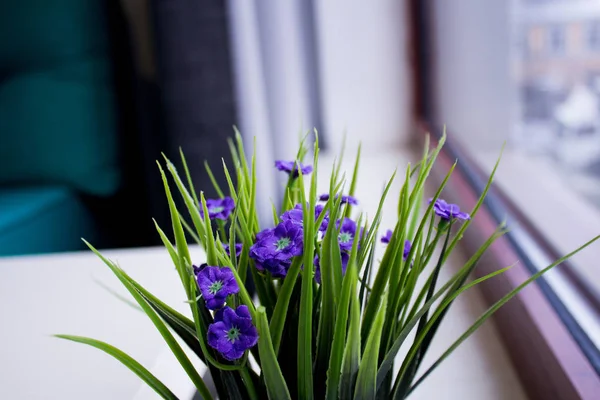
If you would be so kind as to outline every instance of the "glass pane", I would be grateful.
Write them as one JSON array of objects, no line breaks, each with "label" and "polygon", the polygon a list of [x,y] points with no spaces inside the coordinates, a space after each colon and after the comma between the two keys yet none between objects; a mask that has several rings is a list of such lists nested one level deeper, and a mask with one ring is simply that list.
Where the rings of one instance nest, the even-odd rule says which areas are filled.
[{"label": "glass pane", "polygon": [[[510,2],[482,2],[475,0],[461,1],[459,6],[440,0],[434,0],[431,12],[433,42],[431,76],[434,88],[431,98],[435,110],[433,121],[447,125],[451,138],[460,142],[477,162],[489,172],[493,166],[504,141],[507,145],[496,182],[508,196],[526,215],[560,253],[565,254],[600,233],[600,2],[589,0],[568,1],[552,0],[514,0]],[[600,271],[596,265],[600,254],[600,245],[594,245],[573,259],[574,268],[585,281],[591,283],[600,296]],[[577,299],[569,303],[580,324],[589,330],[589,334],[600,346],[600,326],[595,315],[591,315]],[[565,303],[576,298],[578,294],[564,292],[560,287],[564,277],[557,271],[550,279]]]}]

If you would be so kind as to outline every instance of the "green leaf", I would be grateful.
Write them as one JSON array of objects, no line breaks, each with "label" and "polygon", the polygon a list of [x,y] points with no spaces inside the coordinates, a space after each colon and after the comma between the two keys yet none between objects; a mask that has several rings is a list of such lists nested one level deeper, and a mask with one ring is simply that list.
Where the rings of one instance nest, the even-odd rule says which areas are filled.
[{"label": "green leaf", "polygon": [[215,245],[215,240],[213,232],[210,218],[209,213],[206,202],[203,192],[200,192],[200,197],[201,205],[203,209],[204,219],[204,223],[206,230],[206,241],[205,248],[207,255],[207,264],[214,266],[219,265],[217,259],[217,254],[218,250]]},{"label": "green leaf", "polygon": [[370,272],[372,271],[373,265],[375,258],[375,246],[372,246],[363,272],[362,278],[360,279],[361,285],[359,295],[359,305],[361,306],[363,305],[364,295],[367,290],[372,290],[368,288],[368,284],[370,277]]},{"label": "green leaf", "polygon": [[[202,379],[165,324],[152,308],[138,292],[134,286],[124,277],[121,269],[105,257],[88,242],[84,240],[86,244],[112,271],[127,289],[131,294],[153,323],[189,377],[202,396],[206,399],[212,399],[210,392]],[[188,287],[185,292],[189,292]]]},{"label": "green leaf", "polygon": [[279,217],[275,204],[271,201],[272,209],[273,222],[273,226],[277,226],[279,223],[280,222]]},{"label": "green leaf", "polygon": [[375,399],[376,393],[376,388],[378,360],[380,348],[381,335],[385,317],[387,300],[387,296],[384,294],[381,305],[378,311],[367,341],[359,369],[356,384],[354,400],[368,400]]},{"label": "green leaf", "polygon": [[[405,392],[414,378],[423,356],[424,356],[422,347],[413,359],[405,358],[401,369],[403,373],[400,377],[407,379],[401,379],[398,386],[398,390],[401,392]],[[438,262],[433,271],[431,280],[428,284],[428,288],[425,300],[426,302],[430,300],[434,293],[438,277],[442,266],[444,254],[445,254],[450,237],[451,227],[448,225],[446,236]],[[424,330],[428,321],[428,311],[426,311],[419,321],[417,328],[416,335],[419,336]],[[441,223],[438,227],[438,230],[441,231]]]},{"label": "green leaf", "polygon": [[246,154],[244,148],[243,142],[241,134],[237,128],[238,127],[234,127],[235,135],[235,139],[237,147],[238,155],[246,181],[250,181],[250,174],[247,162]]},{"label": "green leaf", "polygon": [[123,271],[121,271],[124,278],[128,280],[135,288],[138,292],[155,311],[169,326],[188,346],[205,363],[204,354],[199,344],[199,341],[195,331],[193,322],[163,302],[147,290],[136,281],[130,277]]},{"label": "green leaf", "polygon": [[436,310],[436,311],[425,327],[421,331],[417,333],[416,337],[409,351],[399,372],[398,371],[394,394],[395,398],[404,398],[408,386],[404,386],[404,383],[407,379],[410,383],[415,376],[407,376],[406,373],[411,374],[411,364],[421,353],[422,348],[421,345],[424,339],[431,328],[436,322],[441,314],[449,305],[456,298],[462,293],[472,287],[480,283],[492,278],[505,272],[514,266],[510,266],[499,270],[494,271],[482,277],[477,279],[449,295]]},{"label": "green leaf", "polygon": [[[195,190],[189,169],[182,149],[180,146],[179,150],[182,163],[188,184],[189,188],[189,190],[192,194],[195,203],[197,208],[199,208],[200,204],[197,196]],[[211,175],[211,179],[215,180],[210,172],[208,173]]]},{"label": "green leaf", "polygon": [[229,187],[230,195],[236,203],[237,205],[237,193],[227,166],[224,160],[222,160],[222,163],[225,176]]},{"label": "green leaf", "polygon": [[184,279],[182,275],[185,271],[181,270],[179,266],[180,260],[179,256],[177,253],[177,251],[168,238],[164,232],[160,227],[154,218],[153,220],[156,229],[159,234],[160,238],[168,252],[177,270],[180,274],[180,278],[184,283]]},{"label": "green leaf", "polygon": [[[167,168],[171,175],[182,198],[187,209],[198,236],[201,240],[205,240],[206,233],[206,229],[200,215],[199,208],[196,202],[197,196],[192,197],[185,186],[172,162],[165,157]],[[168,186],[161,167],[161,173],[163,176],[163,181],[165,185],[165,191]],[[176,212],[177,210],[174,202],[172,202],[172,206]],[[167,195],[172,201],[172,198],[169,191]],[[176,223],[176,220],[172,218],[172,222]],[[206,242],[202,242],[203,246],[206,246]],[[178,213],[177,218],[180,221]],[[171,209],[171,203],[169,208]]]},{"label": "green leaf", "polygon": [[335,322],[335,328],[329,361],[329,367],[327,372],[326,395],[326,399],[334,400],[338,398],[338,394],[342,365],[349,312],[349,307],[352,295],[355,295],[357,280],[357,268],[354,262],[347,267],[347,271],[344,277],[340,301]]},{"label": "green leaf", "polygon": [[339,399],[348,399],[352,398],[353,393],[361,359],[360,314],[360,304],[354,296],[350,308],[350,317],[348,334],[342,362],[342,367],[341,378],[339,386]]},{"label": "green leaf", "polygon": [[[364,314],[361,337],[367,338],[377,311],[381,302],[381,298],[389,277],[390,268],[385,268],[386,262],[390,262],[390,258],[392,250],[389,245],[388,245],[376,277]],[[385,188],[378,207],[373,224],[367,235],[367,241],[373,242],[378,229],[378,225],[377,221],[381,219],[381,213],[386,196],[396,175],[396,170],[385,187]],[[361,265],[369,250],[365,247],[360,249],[358,265]]]},{"label": "green leaf", "polygon": [[308,204],[305,197],[304,178],[300,170],[299,178],[301,202],[303,206],[304,236],[304,268],[302,274],[298,342],[298,398],[308,400],[312,399],[314,395],[313,390],[312,325],[313,319],[313,271],[314,239],[315,233],[314,228],[314,214],[316,195],[316,187],[318,156],[318,138],[317,136],[314,150],[313,165],[314,169],[311,181],[310,196]]},{"label": "green leaf", "polygon": [[[230,155],[231,155],[235,170],[239,168],[241,168],[241,164],[240,159],[237,153],[237,150],[233,141],[231,138],[228,138],[227,141],[230,151]],[[234,125],[234,133],[235,131],[236,133],[237,129]]]},{"label": "green leaf", "polygon": [[[214,188],[220,198],[226,197],[225,196],[214,176],[214,175],[207,161],[204,162],[205,169]],[[194,195],[195,197],[195,192],[191,191]],[[187,172],[187,167],[186,170]]]},{"label": "green leaf", "polygon": [[[325,381],[330,358],[329,356],[334,333],[336,310],[342,284],[342,266],[340,250],[338,242],[339,230],[334,222],[329,222],[322,244],[320,258],[321,283],[320,288],[321,299],[316,304],[319,311],[318,322],[316,346],[315,376],[314,380],[316,385],[315,392],[320,393],[325,391]],[[337,221],[342,197],[335,198],[335,194],[330,192],[329,204],[333,204],[330,214],[330,221]],[[331,185],[332,190],[334,182],[332,178]],[[358,235],[354,237],[357,241]]]},{"label": "green leaf", "polygon": [[279,352],[279,347],[288,311],[289,304],[297,279],[302,261],[302,257],[296,257],[293,261],[280,290],[276,305],[270,323],[270,331],[274,349],[276,354]]},{"label": "green leaf", "polygon": [[396,176],[397,171],[394,172],[386,185],[384,190],[381,196],[377,210],[374,218],[373,223],[367,234],[367,237],[365,241],[365,245],[361,247],[359,254],[359,258],[358,265],[362,265],[368,253],[376,238],[376,235],[379,228],[379,224],[381,220],[382,210],[389,191],[394,180]]},{"label": "green leaf", "polygon": [[[391,264],[391,276],[399,278],[390,282],[390,295],[391,301],[390,314],[399,315],[401,310],[400,308],[401,300],[407,299],[410,294],[406,289],[407,276],[411,270],[413,274],[420,273],[420,269],[410,269],[410,261],[415,259],[416,252],[420,246],[412,246],[405,263],[403,259],[403,252],[405,236],[404,224],[409,222],[408,213],[410,206],[406,201],[408,197],[405,192],[408,188],[407,182],[405,182],[405,191],[403,196],[404,202],[402,209],[405,214],[403,219],[399,220],[392,239],[388,247],[393,249],[393,254],[388,262]],[[433,212],[433,205],[450,178],[457,163],[454,163],[438,188],[427,208],[415,235],[413,239],[413,243],[420,243],[429,217]],[[392,335],[396,330],[397,318],[387,318],[384,330],[387,342],[385,346],[387,349],[392,341]],[[388,268],[388,263],[382,263],[379,270]],[[410,197],[413,198],[414,193],[421,189],[417,185]],[[412,277],[416,280],[416,275]],[[393,238],[398,237],[397,241]],[[433,243],[431,246],[433,252]]]},{"label": "green leaf", "polygon": [[[192,227],[188,224],[180,213],[180,219],[183,226],[185,230],[192,238],[194,242],[200,246],[204,246],[197,234]],[[163,242],[164,244],[164,239]]]},{"label": "green leaf", "polygon": [[143,311],[135,302],[133,302],[110,287],[103,282],[99,280],[94,277],[92,277],[93,281],[98,285],[109,293],[116,298],[121,301],[125,304],[138,311],[144,312]]},{"label": "green leaf", "polygon": [[423,160],[425,163],[419,170],[419,174],[415,185],[409,201],[411,208],[414,203],[419,200],[418,197],[420,192],[424,185],[443,146],[446,140],[446,136],[445,131],[442,136],[438,142],[438,144],[431,154],[428,162],[425,162],[426,156],[425,154]]},{"label": "green leaf", "polygon": [[[355,162],[352,178],[349,190],[349,194],[350,196],[354,196],[356,188],[359,166],[361,151],[362,144],[359,144],[356,157]],[[350,204],[348,204],[346,208],[344,217],[350,217],[352,208]]]},{"label": "green leaf", "polygon": [[250,191],[250,199],[249,212],[248,219],[251,226],[251,233],[256,234],[259,229],[258,218],[255,207],[256,199],[257,182],[256,173],[256,137],[254,139],[253,153],[251,163],[252,168],[251,172]]},{"label": "green leaf", "polygon": [[271,340],[271,336],[267,319],[265,308],[261,306],[257,308],[256,316],[257,326],[259,333],[258,345],[261,363],[261,368],[269,399],[274,400],[278,400],[291,399],[291,397],[285,381],[281,372]]},{"label": "green leaf", "polygon": [[177,396],[173,393],[157,378],[139,363],[131,357],[117,348],[98,340],[79,336],[67,335],[54,335],[55,337],[81,343],[94,347],[103,351],[112,356],[132,371],[155,391],[159,395],[164,399],[177,400]]},{"label": "green leaf", "polygon": [[[436,300],[442,296],[450,288],[464,277],[471,270],[471,266],[479,260],[482,255],[497,238],[501,236],[502,231],[493,233],[471,258],[467,261],[463,267],[442,286],[431,299],[427,302],[416,312],[411,312],[412,317],[409,317],[408,322],[404,324],[386,354],[383,361],[380,365],[377,380],[377,388],[380,386],[393,366],[394,360],[404,341],[422,316],[426,313]],[[415,308],[419,305],[415,303]]]},{"label": "green leaf", "polygon": [[[465,340],[474,332],[491,316],[501,307],[528,285],[556,266],[559,265],[596,241],[600,238],[600,234],[565,256],[557,260],[545,268],[534,274],[491,306],[488,310],[477,319],[470,328],[453,343],[426,371],[411,387],[406,394],[408,395],[438,366]],[[464,290],[474,285],[474,282],[466,286]]]},{"label": "green leaf", "polygon": [[185,234],[182,227],[179,217],[179,213],[174,202],[165,173],[159,163],[157,163],[159,168],[168,202],[172,223],[178,257],[178,261],[176,264],[185,289],[187,294],[189,286],[189,274],[186,268],[186,265],[191,265],[191,259],[185,238]]}]

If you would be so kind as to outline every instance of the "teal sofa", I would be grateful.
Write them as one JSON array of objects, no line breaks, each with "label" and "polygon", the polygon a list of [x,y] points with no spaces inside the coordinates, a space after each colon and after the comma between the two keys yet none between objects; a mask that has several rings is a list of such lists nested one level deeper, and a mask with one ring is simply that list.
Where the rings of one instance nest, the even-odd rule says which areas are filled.
[{"label": "teal sofa", "polygon": [[103,0],[2,0],[0,4],[0,256],[74,250],[82,248],[81,237],[97,240],[98,232],[96,220],[86,204],[86,198],[109,198],[118,191],[122,178],[119,168],[115,94],[113,86],[110,48]]}]

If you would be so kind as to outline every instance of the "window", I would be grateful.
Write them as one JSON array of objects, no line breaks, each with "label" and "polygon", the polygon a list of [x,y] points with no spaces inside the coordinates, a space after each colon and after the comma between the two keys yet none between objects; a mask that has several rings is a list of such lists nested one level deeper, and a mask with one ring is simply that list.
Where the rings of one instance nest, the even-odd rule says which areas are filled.
[{"label": "window", "polygon": [[565,30],[563,26],[559,25],[553,25],[548,30],[548,53],[555,55],[563,55],[566,51],[566,39]]},{"label": "window", "polygon": [[[589,48],[600,53],[600,2],[536,2],[521,0],[506,2],[484,2],[465,0],[459,8],[448,6],[444,0],[433,0],[425,12],[429,13],[428,47],[421,64],[427,66],[425,103],[433,104],[423,115],[429,130],[439,133],[443,124],[449,131],[449,142],[459,149],[448,154],[449,165],[458,158],[465,190],[456,190],[455,200],[467,202],[466,192],[492,171],[502,145],[507,143],[496,179],[496,186],[486,207],[492,220],[496,223],[507,217],[513,233],[506,238],[504,250],[520,261],[521,277],[505,284],[510,287],[560,255],[566,254],[600,233],[600,153],[600,86],[595,78],[600,68],[600,60],[574,53],[575,48]],[[600,245],[595,244],[560,268],[552,272],[537,286],[550,312],[543,317],[524,298],[521,306],[530,309],[522,321],[503,321],[515,329],[522,324],[530,326],[538,325],[537,332],[543,332],[549,319],[562,324],[564,346],[575,344],[576,351],[586,355],[574,366],[564,365],[551,344],[544,350],[553,354],[557,363],[556,370],[571,371],[584,364],[597,386],[600,377],[600,274],[597,261],[600,254]],[[513,359],[520,361],[519,352],[528,353],[527,344],[509,344],[508,348],[516,349]],[[522,38],[511,35],[526,37],[529,54],[510,44]],[[548,380],[558,381],[549,367],[547,378],[536,387],[542,391]],[[562,378],[576,386],[582,383],[572,375]],[[594,21],[579,31],[578,24],[590,19]],[[509,259],[499,254],[504,266]],[[537,322],[527,319],[536,314]]]},{"label": "window", "polygon": [[587,26],[587,47],[589,51],[596,52],[600,52],[600,20],[590,22]]}]

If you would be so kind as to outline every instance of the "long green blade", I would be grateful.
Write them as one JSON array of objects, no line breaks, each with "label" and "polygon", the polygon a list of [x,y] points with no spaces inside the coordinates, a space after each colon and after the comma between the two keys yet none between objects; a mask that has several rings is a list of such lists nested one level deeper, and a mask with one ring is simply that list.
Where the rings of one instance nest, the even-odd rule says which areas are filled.
[{"label": "long green blade", "polygon": [[178,261],[176,264],[186,293],[188,293],[189,283],[189,278],[190,274],[188,273],[186,265],[191,265],[191,259],[185,238],[185,234],[179,218],[179,214],[172,196],[166,176],[161,166],[158,164],[169,206],[174,234],[178,257]]},{"label": "long green blade", "polygon": [[318,137],[316,140],[313,160],[314,170],[311,181],[310,196],[308,204],[305,197],[304,178],[301,172],[299,176],[300,192],[303,208],[304,234],[304,268],[302,274],[298,342],[298,398],[308,400],[313,399],[314,394],[313,389],[313,359],[312,355],[313,333],[312,325],[313,319],[313,276],[314,236],[314,214],[316,194],[316,185],[318,154]]},{"label": "long green blade", "polygon": [[270,326],[271,337],[273,342],[273,347],[276,354],[278,353],[282,335],[284,328],[286,319],[288,312],[288,308],[290,301],[299,273],[302,261],[302,257],[296,257],[292,263],[281,288],[273,314],[271,319]]},{"label": "long green blade", "polygon": [[357,271],[356,264],[350,265],[343,280],[343,286],[335,323],[335,328],[329,363],[329,367],[327,373],[326,394],[325,398],[329,400],[334,400],[338,398],[338,393],[341,374],[341,370],[347,327],[348,315],[349,307],[352,295],[355,295],[357,280]]},{"label": "long green blade", "polygon": [[464,277],[471,270],[471,266],[479,260],[482,255],[503,232],[501,230],[492,234],[488,239],[457,273],[444,284],[429,301],[422,305],[419,311],[415,311],[410,319],[405,323],[387,352],[379,368],[377,382],[378,389],[393,366],[394,360],[403,343],[422,316],[429,310],[433,303]]},{"label": "long green blade", "polygon": [[[362,144],[359,144],[355,161],[352,178],[349,190],[349,196],[354,196],[357,184],[358,173],[360,161]],[[344,217],[350,217],[352,208],[349,203],[346,208]]]},{"label": "long green blade", "polygon": [[174,400],[178,399],[163,383],[137,361],[119,349],[111,345],[101,341],[86,337],[58,334],[60,335],[53,335],[58,338],[64,339],[80,343],[86,344],[101,350],[112,356],[132,371],[147,384],[158,394],[164,399]]},{"label": "long green blade", "polygon": [[492,315],[502,306],[517,294],[525,287],[550,270],[573,256],[599,239],[600,239],[600,234],[575,250],[546,267],[530,277],[520,285],[511,291],[493,305],[481,316],[475,321],[471,327],[452,344],[410,388],[406,395],[409,394],[442,362],[465,340],[474,332]]},{"label": "long green blade", "polygon": [[342,369],[339,390],[339,399],[348,399],[352,398],[361,358],[360,349],[361,351],[360,322],[360,304],[356,297],[351,300],[350,313],[350,317],[348,334],[342,362]]},{"label": "long green blade", "polygon": [[[212,399],[210,392],[202,379],[165,324],[152,308],[138,292],[134,286],[123,276],[121,269],[105,257],[87,241],[84,241],[91,250],[102,259],[102,260],[112,271],[127,289],[131,294],[153,323],[189,377],[200,393],[206,399]],[[185,292],[189,292],[188,287]]]},{"label": "long green blade", "polygon": [[386,311],[387,295],[382,296],[382,303],[376,317],[368,337],[358,373],[354,398],[356,400],[370,400],[375,399],[377,386],[377,369],[381,337]]},{"label": "long green blade", "polygon": [[264,375],[264,381],[266,386],[269,399],[274,400],[286,400],[291,398],[287,385],[280,369],[271,339],[265,308],[261,306],[257,308],[256,316],[257,326],[259,333],[259,338],[258,345],[260,356],[262,374]]}]

